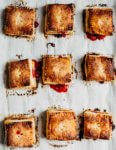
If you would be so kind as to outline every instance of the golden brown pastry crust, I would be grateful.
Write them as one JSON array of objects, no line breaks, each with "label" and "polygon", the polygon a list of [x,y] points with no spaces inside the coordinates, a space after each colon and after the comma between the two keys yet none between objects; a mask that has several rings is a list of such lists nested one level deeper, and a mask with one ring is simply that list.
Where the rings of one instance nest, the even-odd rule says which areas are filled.
[{"label": "golden brown pastry crust", "polygon": [[26,59],[24,60],[23,60],[11,62],[8,64],[9,78],[9,88],[27,88],[25,87],[30,88],[36,88],[37,86],[36,82],[36,78],[32,76],[32,71],[35,70],[35,65],[34,61]]},{"label": "golden brown pastry crust", "polygon": [[109,113],[105,112],[96,111],[86,110],[84,113],[84,138],[89,139],[111,139],[112,135],[112,117]]},{"label": "golden brown pastry crust", "polygon": [[77,128],[77,120],[75,115],[73,111],[69,110],[64,110],[52,109],[48,109],[47,114],[46,131],[46,135],[47,139],[52,140],[76,140],[77,138],[78,131]]},{"label": "golden brown pastry crust", "polygon": [[113,27],[114,29],[113,20],[113,12],[111,8],[87,8],[85,11],[85,32],[88,33],[102,35],[108,36],[106,35],[112,35],[114,30]]},{"label": "golden brown pastry crust", "polygon": [[24,37],[29,38],[33,38],[35,34],[35,26],[34,28],[36,13],[35,9],[34,9],[23,7],[8,6],[5,10],[5,17],[4,32],[6,35],[13,36]]},{"label": "golden brown pastry crust", "polygon": [[74,19],[74,9],[75,5],[73,4],[49,4],[51,5],[47,5],[46,8],[45,23],[45,34],[48,35],[62,34],[71,35],[73,33]]},{"label": "golden brown pastry crust", "polygon": [[22,115],[18,115],[14,116],[10,116],[6,118],[5,117],[4,123],[5,129],[5,133],[7,146],[14,147],[31,147],[35,145],[37,141],[36,132],[36,117],[32,116]]},{"label": "golden brown pastry crust", "polygon": [[43,84],[51,84],[49,85],[64,84],[62,85],[66,84],[69,84],[71,82],[73,70],[72,64],[71,57],[70,55],[66,56],[55,56],[47,55],[43,57],[43,69],[42,74]]},{"label": "golden brown pastry crust", "polygon": [[95,54],[87,54],[84,59],[85,80],[87,81],[91,81],[94,80],[100,82],[110,81],[114,80],[114,65],[113,58],[111,57],[102,56]]}]

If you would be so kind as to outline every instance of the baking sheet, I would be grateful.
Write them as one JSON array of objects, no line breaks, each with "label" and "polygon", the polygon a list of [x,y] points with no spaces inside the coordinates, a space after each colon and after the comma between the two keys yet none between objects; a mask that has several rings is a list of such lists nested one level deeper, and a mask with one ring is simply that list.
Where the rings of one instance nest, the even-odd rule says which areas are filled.
[{"label": "baking sheet", "polygon": [[[115,15],[116,0],[23,0],[25,4],[24,5],[32,7],[37,8],[37,21],[39,22],[39,26],[36,30],[36,39],[30,42],[25,39],[21,38],[14,38],[5,36],[2,32],[3,22],[2,15],[3,17],[3,10],[10,4],[14,4],[21,3],[22,0],[1,0],[0,3],[0,69],[0,122],[0,150],[5,150],[9,149],[4,145],[4,141],[3,128],[2,122],[5,116],[12,114],[25,113],[29,113],[33,109],[35,109],[35,115],[39,116],[39,130],[40,142],[39,147],[33,148],[29,148],[35,150],[54,150],[58,149],[63,150],[110,150],[116,150],[116,130],[114,130],[112,140],[108,141],[102,140],[95,140],[97,141],[89,140],[76,141],[70,142],[51,141],[47,141],[43,133],[44,128],[45,116],[45,112],[48,107],[52,107],[54,106],[64,108],[73,109],[77,115],[81,113],[84,109],[90,108],[95,109],[93,108],[105,109],[112,113],[115,124],[116,122],[116,81],[111,83],[107,83],[101,84],[94,82],[87,84],[82,79],[81,68],[81,64],[83,56],[88,52],[101,53],[99,54],[114,56],[115,58],[116,52],[116,41],[115,43],[116,37],[115,33],[114,36],[105,38],[105,40],[97,41],[93,42],[85,38],[84,31],[83,33],[82,13],[83,9],[88,5],[90,5],[102,3],[114,8],[114,13]],[[32,58],[37,60],[41,59],[41,55],[45,55],[46,54],[72,54],[73,58],[73,62],[75,66],[78,71],[78,79],[74,78],[71,87],[67,93],[57,93],[47,86],[42,87],[40,82],[38,86],[37,93],[33,95],[27,94],[23,96],[19,96],[14,91],[10,91],[6,90],[4,82],[5,71],[5,67],[6,63],[12,60],[16,60],[19,58],[15,55],[22,55],[21,59],[28,58]],[[44,7],[45,5],[51,3],[71,3],[71,2],[75,3],[76,7],[75,16],[75,35],[68,39],[66,38],[56,38],[51,36],[46,40],[43,33]],[[55,50],[49,47],[47,50],[46,44],[49,42],[52,42],[56,44]],[[17,93],[19,94],[29,92],[27,91],[22,91],[18,90]],[[59,145],[56,147],[53,145]],[[28,147],[23,149],[29,149]],[[15,93],[15,95],[11,94]]]}]

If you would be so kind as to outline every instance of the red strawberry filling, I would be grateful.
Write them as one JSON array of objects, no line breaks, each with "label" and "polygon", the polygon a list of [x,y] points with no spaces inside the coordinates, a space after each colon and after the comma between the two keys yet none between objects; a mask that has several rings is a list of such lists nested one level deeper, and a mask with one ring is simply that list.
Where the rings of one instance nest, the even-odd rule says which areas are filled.
[{"label": "red strawberry filling", "polygon": [[20,134],[20,131],[18,130],[17,129],[16,134]]},{"label": "red strawberry filling", "polygon": [[60,33],[62,34],[58,34],[54,35],[58,38],[64,37],[63,38],[67,36],[65,32]]},{"label": "red strawberry filling", "polygon": [[36,29],[39,25],[39,24],[36,20],[34,25]]},{"label": "red strawberry filling", "polygon": [[41,61],[39,62],[35,61],[35,70],[32,70],[32,73],[33,77],[36,77],[38,81],[39,77],[40,79],[42,68],[42,62]]},{"label": "red strawberry filling", "polygon": [[68,85],[50,85],[50,89],[51,88],[60,93],[63,92],[67,92],[69,87]]},{"label": "red strawberry filling", "polygon": [[101,40],[105,38],[107,36],[94,34],[86,33],[87,38],[93,41],[97,40]]}]

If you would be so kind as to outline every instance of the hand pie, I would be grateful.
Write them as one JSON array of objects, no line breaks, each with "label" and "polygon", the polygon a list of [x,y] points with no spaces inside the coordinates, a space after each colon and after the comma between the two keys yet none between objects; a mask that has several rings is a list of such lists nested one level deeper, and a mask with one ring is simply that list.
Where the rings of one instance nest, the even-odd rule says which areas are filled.
[{"label": "hand pie", "polygon": [[45,35],[71,35],[73,34],[74,18],[74,9],[75,5],[73,4],[51,4],[46,6],[45,24]]},{"label": "hand pie", "polygon": [[47,84],[54,85],[63,84],[61,85],[69,84],[71,82],[73,70],[71,57],[70,55],[64,56],[55,56],[47,55],[43,57],[43,67],[42,71],[43,69],[42,74],[43,84]]},{"label": "hand pie", "polygon": [[26,59],[24,60],[14,61],[9,63],[8,65],[9,83],[9,88],[17,88],[15,89],[23,88],[27,88],[32,89],[37,87],[36,78],[33,73],[35,70],[35,61],[33,60]]},{"label": "hand pie", "polygon": [[25,37],[31,39],[33,39],[35,35],[35,21],[36,13],[35,9],[34,9],[23,7],[8,6],[5,10],[5,17],[4,32],[6,35],[20,37]]},{"label": "hand pie", "polygon": [[89,139],[104,139],[108,140],[111,139],[112,135],[112,117],[109,113],[105,112],[101,112],[96,110],[92,111],[93,110],[86,110],[84,113],[84,138]]},{"label": "hand pie", "polygon": [[86,54],[84,60],[84,66],[85,80],[88,81],[92,81],[94,80],[100,82],[110,81],[114,80],[115,76],[114,71],[114,65],[113,58],[111,57],[103,56],[96,54]]},{"label": "hand pie", "polygon": [[75,115],[73,111],[69,110],[65,110],[53,109],[49,109],[47,110],[47,114],[46,131],[46,135],[47,139],[52,140],[76,140],[77,138],[78,133],[77,124],[77,120]]},{"label": "hand pie", "polygon": [[32,116],[24,115],[12,115],[14,116],[10,116],[6,118],[5,117],[4,123],[5,131],[5,135],[7,146],[15,148],[18,147],[32,147],[37,143],[36,128],[36,117]]},{"label": "hand pie", "polygon": [[93,35],[100,35],[105,36],[112,35],[114,30],[113,19],[113,12],[111,8],[99,7],[92,7],[85,9],[85,32]]}]

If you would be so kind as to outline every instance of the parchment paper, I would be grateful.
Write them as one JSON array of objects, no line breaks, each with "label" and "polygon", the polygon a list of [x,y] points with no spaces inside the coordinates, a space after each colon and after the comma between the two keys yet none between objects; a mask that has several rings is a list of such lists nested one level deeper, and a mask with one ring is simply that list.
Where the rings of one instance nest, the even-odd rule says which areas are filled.
[{"label": "parchment paper", "polygon": [[[84,55],[88,52],[101,53],[99,54],[114,56],[115,58],[116,50],[116,37],[115,33],[114,36],[105,38],[104,40],[93,42],[85,38],[85,35],[83,31],[82,14],[83,9],[88,5],[97,4],[101,3],[106,4],[114,9],[114,24],[116,19],[115,14],[116,0],[24,0],[26,6],[37,8],[37,21],[39,22],[39,26],[36,30],[36,39],[30,42],[23,38],[14,38],[5,36],[2,32],[3,22],[3,11],[8,5],[13,4],[21,2],[21,0],[1,0],[0,3],[0,119],[1,123],[0,130],[0,150],[5,150],[10,149],[5,146],[4,141],[4,135],[2,122],[5,116],[12,114],[29,113],[29,110],[35,109],[35,115],[39,116],[39,129],[40,143],[38,147],[29,149],[46,150],[54,150],[58,149],[63,150],[110,150],[116,150],[116,129],[113,133],[112,140],[108,141],[102,140],[95,140],[97,141],[89,140],[85,140],[79,141],[69,142],[47,141],[43,133],[45,120],[44,113],[48,107],[56,106],[57,107],[72,109],[75,111],[76,115],[80,114],[84,109],[91,108],[91,109],[98,108],[102,110],[105,109],[112,113],[115,124],[116,122],[116,81],[108,83],[101,84],[94,82],[87,84],[82,80],[81,67],[81,63]],[[74,78],[71,87],[67,93],[58,93],[53,90],[47,86],[42,87],[41,83],[38,84],[37,94],[32,95],[28,96],[18,96],[17,94],[13,95],[12,94],[7,96],[8,90],[6,90],[4,82],[5,70],[6,63],[12,60],[18,59],[15,55],[22,55],[21,59],[28,58],[32,58],[38,60],[42,57],[40,56],[46,54],[72,54],[73,58],[73,62],[75,66],[78,71],[78,79]],[[75,34],[70,38],[61,38],[49,37],[47,40],[44,36],[43,31],[44,9],[43,9],[46,4],[53,3],[71,3],[71,2],[75,3],[76,7],[75,16]],[[52,48],[47,49],[46,45],[49,42],[53,42],[56,46],[54,51]],[[54,144],[58,145],[62,145],[62,147],[53,147]],[[25,91],[16,91],[19,93],[25,93]],[[24,148],[27,150],[28,148]]]}]

